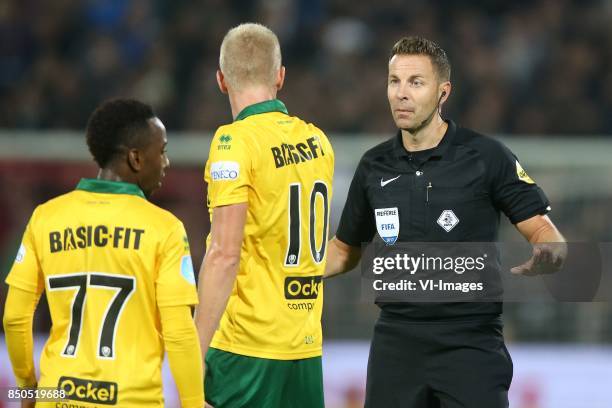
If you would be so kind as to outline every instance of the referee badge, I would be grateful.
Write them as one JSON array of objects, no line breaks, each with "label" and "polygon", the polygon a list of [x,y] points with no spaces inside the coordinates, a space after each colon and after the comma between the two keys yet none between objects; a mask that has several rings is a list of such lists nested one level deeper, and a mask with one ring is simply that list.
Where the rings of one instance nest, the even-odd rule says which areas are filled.
[{"label": "referee badge", "polygon": [[517,160],[516,161],[516,169],[517,177],[522,181],[528,184],[535,184],[535,182],[526,172]]},{"label": "referee badge", "polygon": [[375,214],[377,230],[380,236],[385,242],[388,245],[393,245],[396,241],[399,235],[399,229],[400,225],[399,220],[399,213],[397,207],[391,208],[374,209]]}]

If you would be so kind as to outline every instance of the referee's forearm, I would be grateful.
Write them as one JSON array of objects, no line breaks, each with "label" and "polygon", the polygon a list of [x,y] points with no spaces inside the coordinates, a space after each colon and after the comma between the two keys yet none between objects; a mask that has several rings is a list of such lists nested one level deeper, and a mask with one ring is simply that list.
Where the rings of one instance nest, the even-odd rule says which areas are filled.
[{"label": "referee's forearm", "polygon": [[533,243],[565,243],[566,241],[562,234],[558,230],[553,224],[551,224],[546,226],[536,234],[531,241]]},{"label": "referee's forearm", "polygon": [[521,234],[532,244],[551,243],[566,243],[565,239],[548,216],[544,215],[537,215],[516,224],[516,227]]},{"label": "referee's forearm", "polygon": [[546,217],[542,223],[535,228],[531,235],[528,239],[532,244],[539,243],[565,243],[566,241],[564,237],[548,217]]},{"label": "referee's forearm", "polygon": [[328,252],[324,274],[324,278],[328,278],[345,273],[353,269],[359,262],[361,254],[359,248],[352,247],[334,237],[328,242]]}]

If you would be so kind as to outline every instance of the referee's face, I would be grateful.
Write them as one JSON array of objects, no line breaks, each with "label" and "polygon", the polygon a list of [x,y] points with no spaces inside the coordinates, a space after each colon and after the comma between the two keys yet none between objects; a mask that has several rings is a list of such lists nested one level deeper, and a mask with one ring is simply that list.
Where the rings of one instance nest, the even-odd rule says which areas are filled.
[{"label": "referee's face", "polygon": [[439,98],[438,92],[439,84],[433,65],[429,57],[425,55],[394,55],[389,62],[389,69],[387,90],[388,98],[392,114],[397,127],[401,129],[411,131],[419,128],[426,122],[437,105]]}]

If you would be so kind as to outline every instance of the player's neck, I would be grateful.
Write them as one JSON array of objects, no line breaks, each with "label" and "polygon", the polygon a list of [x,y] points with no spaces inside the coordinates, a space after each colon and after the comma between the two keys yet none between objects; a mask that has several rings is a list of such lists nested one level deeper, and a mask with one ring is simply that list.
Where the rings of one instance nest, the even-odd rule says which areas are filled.
[{"label": "player's neck", "polygon": [[276,99],[276,89],[263,86],[251,86],[253,87],[243,88],[238,92],[229,91],[229,97],[232,113],[234,120],[243,109],[251,105],[269,100]]},{"label": "player's neck", "polygon": [[132,183],[137,183],[132,177],[125,177],[119,172],[112,168],[101,168],[98,173],[97,178],[99,180],[114,181],[118,181]]},{"label": "player's neck", "polygon": [[406,150],[411,152],[416,151],[420,151],[430,149],[436,147],[440,142],[444,136],[449,125],[437,114],[434,119],[426,126],[415,132],[410,132],[409,130],[401,129],[403,145]]}]

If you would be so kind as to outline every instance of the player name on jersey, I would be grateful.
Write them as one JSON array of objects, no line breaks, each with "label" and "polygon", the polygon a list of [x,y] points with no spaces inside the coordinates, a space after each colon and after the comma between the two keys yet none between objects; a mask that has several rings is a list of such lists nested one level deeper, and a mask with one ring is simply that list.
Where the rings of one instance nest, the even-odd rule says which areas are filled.
[{"label": "player name on jersey", "polygon": [[67,227],[62,231],[52,231],[49,233],[50,253],[88,248],[93,246],[100,247],[104,247],[111,244],[113,248],[133,249],[138,250],[140,247],[141,238],[145,231],[144,229],[139,229],[119,226],[111,227],[104,225],[90,226],[81,226],[74,228]]},{"label": "player name on jersey", "polygon": [[316,150],[320,151],[321,156],[324,156],[325,154],[319,142],[318,137],[314,136],[307,139],[306,143],[299,143],[295,145],[284,143],[277,147],[272,147],[271,150],[275,161],[276,169],[290,164],[298,164],[320,157]]}]

